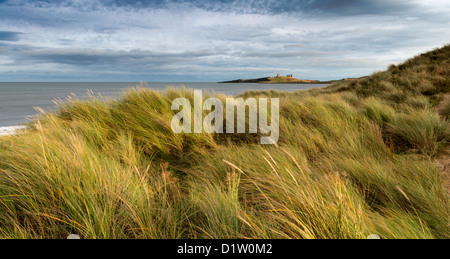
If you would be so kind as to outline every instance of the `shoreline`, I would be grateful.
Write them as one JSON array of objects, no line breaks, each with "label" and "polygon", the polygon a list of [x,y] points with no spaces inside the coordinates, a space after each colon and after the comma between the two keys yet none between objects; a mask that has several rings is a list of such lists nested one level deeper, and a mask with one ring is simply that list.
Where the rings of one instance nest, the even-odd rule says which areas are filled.
[{"label": "shoreline", "polygon": [[321,81],[317,80],[303,80],[295,79],[283,81],[273,80],[269,77],[264,77],[266,78],[250,79],[240,79],[228,81],[216,82],[221,84],[225,83],[230,84],[249,83],[262,84],[330,84],[341,81],[343,81],[346,79],[336,80]]},{"label": "shoreline", "polygon": [[27,128],[27,126],[24,126],[17,125],[13,126],[10,126],[0,127],[0,137],[7,136],[9,136],[17,134],[17,131],[23,129]]}]

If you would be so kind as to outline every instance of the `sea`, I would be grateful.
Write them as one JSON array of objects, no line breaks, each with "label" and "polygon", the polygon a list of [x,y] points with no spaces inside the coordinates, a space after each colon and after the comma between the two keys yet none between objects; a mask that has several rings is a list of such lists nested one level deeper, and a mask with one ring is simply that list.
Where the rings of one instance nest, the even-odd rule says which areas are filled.
[{"label": "sea", "polygon": [[13,131],[22,124],[32,121],[39,113],[36,108],[39,108],[49,112],[55,109],[55,100],[62,101],[74,96],[82,99],[86,98],[90,95],[111,98],[120,98],[124,90],[138,86],[141,86],[157,90],[164,90],[170,87],[185,87],[190,89],[207,91],[221,93],[231,96],[235,96],[249,90],[268,90],[272,89],[286,91],[304,90],[316,87],[324,87],[324,84],[266,84],[244,83],[225,83],[203,82],[97,82],[0,82],[0,135],[8,134],[9,132]]}]

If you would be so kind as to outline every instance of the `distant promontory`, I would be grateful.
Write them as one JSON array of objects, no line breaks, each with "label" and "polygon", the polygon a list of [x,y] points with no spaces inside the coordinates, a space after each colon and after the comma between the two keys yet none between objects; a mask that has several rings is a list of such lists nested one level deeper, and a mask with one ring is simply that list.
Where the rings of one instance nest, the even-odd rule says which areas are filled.
[{"label": "distant promontory", "polygon": [[300,79],[294,78],[292,74],[285,76],[280,76],[278,73],[276,77],[266,77],[254,79],[240,79],[228,81],[218,82],[221,83],[250,83],[271,84],[329,84],[334,82],[338,80],[325,81],[313,80]]}]

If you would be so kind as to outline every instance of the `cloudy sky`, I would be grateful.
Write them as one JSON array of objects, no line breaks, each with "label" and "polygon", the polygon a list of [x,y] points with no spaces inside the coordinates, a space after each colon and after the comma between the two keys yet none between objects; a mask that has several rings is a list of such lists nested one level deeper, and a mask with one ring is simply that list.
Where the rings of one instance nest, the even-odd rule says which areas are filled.
[{"label": "cloudy sky", "polygon": [[272,0],[193,0],[133,1],[115,0],[64,0],[60,1],[44,0],[0,0],[0,81],[127,81],[131,82],[148,81],[217,81],[241,78],[255,78],[277,74],[294,74],[296,78],[324,80],[363,76],[386,69],[389,64],[401,62],[415,55],[450,43],[450,1],[446,0]]}]

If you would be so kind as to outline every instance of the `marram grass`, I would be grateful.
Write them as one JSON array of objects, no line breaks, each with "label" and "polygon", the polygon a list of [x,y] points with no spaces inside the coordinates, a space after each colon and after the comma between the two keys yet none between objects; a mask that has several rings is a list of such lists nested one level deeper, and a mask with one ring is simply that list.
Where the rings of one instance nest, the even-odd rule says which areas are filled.
[{"label": "marram grass", "polygon": [[[375,233],[384,238],[449,238],[449,198],[442,173],[432,161],[447,146],[448,124],[443,116],[439,116],[433,107],[447,90],[448,56],[449,46],[428,55],[440,57],[440,69],[424,55],[367,78],[348,81],[322,89],[289,93],[283,92],[245,92],[242,97],[280,97],[280,138],[277,145],[260,145],[253,134],[174,134],[169,124],[175,112],[170,107],[172,100],[183,96],[193,102],[193,90],[171,89],[161,92],[139,87],[127,90],[117,101],[91,97],[87,100],[72,99],[59,104],[59,112],[45,113],[24,132],[15,136],[0,138],[0,238],[64,238],[74,233],[86,238],[316,238],[324,239],[363,238]],[[226,96],[216,95],[224,102]]]}]

